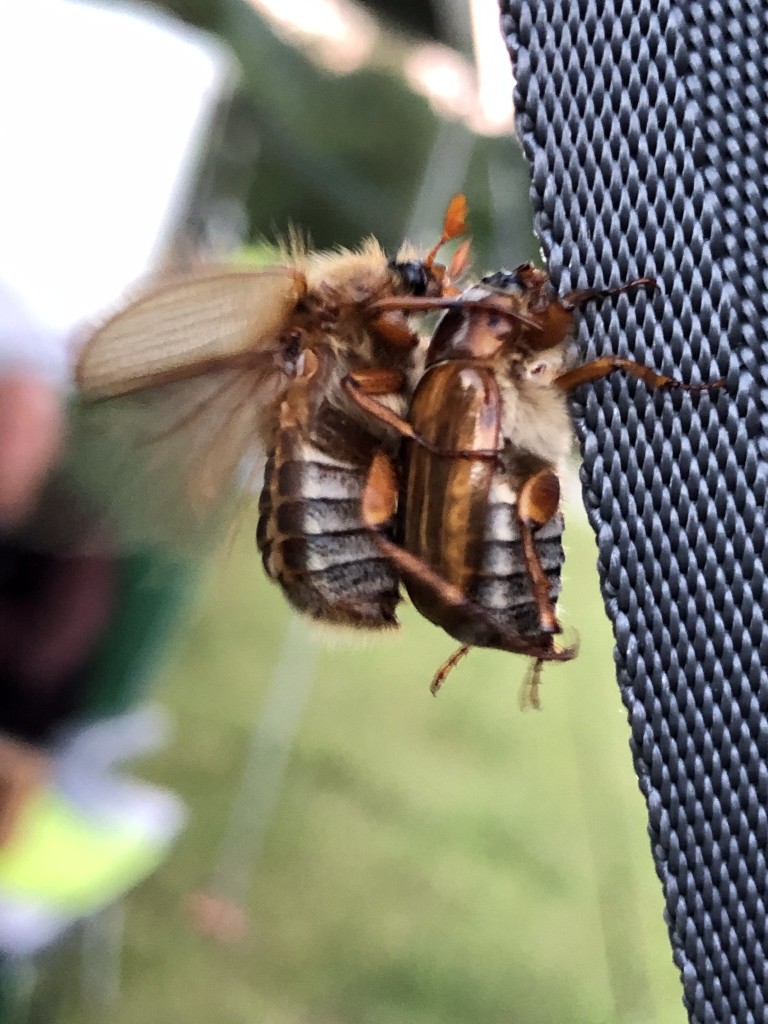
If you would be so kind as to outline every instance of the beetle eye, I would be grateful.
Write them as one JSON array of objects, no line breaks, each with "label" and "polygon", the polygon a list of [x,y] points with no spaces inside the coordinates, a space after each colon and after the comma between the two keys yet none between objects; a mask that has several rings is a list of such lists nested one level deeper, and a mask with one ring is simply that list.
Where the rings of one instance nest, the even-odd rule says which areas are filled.
[{"label": "beetle eye", "polygon": [[519,274],[517,269],[512,271],[503,269],[483,278],[481,283],[487,285],[495,290],[507,293],[521,293],[527,290],[526,285],[524,281]]},{"label": "beetle eye", "polygon": [[422,261],[415,260],[398,262],[394,259],[388,260],[388,266],[398,274],[406,293],[419,297],[425,295],[428,287],[428,273]]}]

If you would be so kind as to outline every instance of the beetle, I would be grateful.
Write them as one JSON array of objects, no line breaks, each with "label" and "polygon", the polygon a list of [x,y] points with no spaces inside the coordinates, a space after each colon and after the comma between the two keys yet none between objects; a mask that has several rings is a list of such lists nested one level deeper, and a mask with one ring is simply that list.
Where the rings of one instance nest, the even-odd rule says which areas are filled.
[{"label": "beetle", "polygon": [[[397,543],[382,535],[375,540],[401,574],[410,597],[419,612],[463,645],[439,668],[430,688],[436,694],[449,671],[474,646],[494,648],[529,656],[534,660],[520,699],[537,707],[541,668],[546,661],[570,661],[577,653],[577,644],[559,645],[556,639],[562,630],[555,608],[561,589],[563,516],[560,510],[560,472],[572,446],[572,429],[566,397],[571,389],[619,370],[641,379],[647,386],[696,392],[724,385],[724,381],[690,386],[630,360],[608,356],[580,365],[573,334],[575,311],[584,303],[640,288],[657,288],[652,279],[640,278],[615,288],[579,290],[558,297],[545,271],[525,263],[513,270],[493,273],[465,291],[439,323],[427,351],[425,370],[414,391],[407,419],[397,425],[406,439]],[[365,520],[373,526],[381,514],[372,485],[364,499]]]}]

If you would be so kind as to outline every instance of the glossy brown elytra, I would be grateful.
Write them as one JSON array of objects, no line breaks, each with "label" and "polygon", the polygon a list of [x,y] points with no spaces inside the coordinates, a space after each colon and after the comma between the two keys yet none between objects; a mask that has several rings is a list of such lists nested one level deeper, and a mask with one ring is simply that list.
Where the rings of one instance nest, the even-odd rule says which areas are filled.
[{"label": "glossy brown elytra", "polygon": [[[577,645],[556,642],[561,630],[556,611],[564,559],[559,474],[573,442],[566,394],[572,388],[619,370],[640,378],[647,386],[698,391],[724,384],[687,385],[631,361],[607,357],[580,366],[573,337],[574,313],[581,304],[632,289],[657,287],[650,279],[639,279],[613,289],[574,291],[558,299],[545,272],[525,263],[512,272],[499,271],[464,292],[438,325],[428,350],[425,371],[416,387],[402,432],[408,439],[404,460],[398,543],[379,536],[378,545],[398,568],[413,603],[422,614],[461,642],[462,647],[443,664],[431,683],[435,694],[449,672],[472,646],[495,648],[529,656],[534,660],[521,696],[524,704],[538,706],[538,687],[543,663],[575,658]],[[372,503],[365,516],[372,525],[377,515]]]}]

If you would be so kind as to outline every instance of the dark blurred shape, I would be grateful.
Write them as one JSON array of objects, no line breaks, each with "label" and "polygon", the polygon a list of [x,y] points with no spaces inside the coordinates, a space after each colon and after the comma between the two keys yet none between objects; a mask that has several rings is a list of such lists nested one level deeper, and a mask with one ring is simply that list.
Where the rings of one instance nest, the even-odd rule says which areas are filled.
[{"label": "dark blurred shape", "polygon": [[[436,39],[441,38],[441,27],[432,4],[427,0],[362,0],[360,6],[368,9],[371,13],[404,29],[418,35],[426,35]],[[231,0],[167,0],[161,6],[174,12],[177,16],[190,23],[217,32],[228,4]]]},{"label": "dark blurred shape", "polygon": [[[128,710],[153,678],[157,657],[167,645],[172,623],[182,610],[188,566],[167,565],[160,554],[119,550],[104,528],[99,509],[78,501],[71,489],[49,489],[46,479],[63,454],[72,339],[78,325],[95,317],[140,276],[177,257],[178,236],[190,219],[206,225],[217,147],[216,123],[232,93],[233,61],[223,46],[141,5],[108,6],[37,0],[26,5],[11,5],[0,14],[0,121],[6,143],[0,203],[4,227],[0,249],[0,843],[9,838],[24,794],[32,792],[30,767],[47,761],[63,730]],[[51,171],[49,156],[61,142],[68,144],[68,159]],[[42,521],[52,527],[47,534],[34,532]],[[141,66],[141,81],[134,81],[135,66]]]},{"label": "dark blurred shape", "polygon": [[0,648],[3,652],[3,666],[0,672],[0,723],[3,729],[27,740],[44,741],[50,738],[51,730],[65,718],[81,709],[93,650],[114,614],[117,567],[113,557],[95,554],[64,556],[32,551],[7,539],[0,544]]},{"label": "dark blurred shape", "polygon": [[379,16],[398,25],[402,28],[419,35],[427,35],[434,38],[441,38],[440,24],[432,5],[428,0],[362,0],[362,6],[366,7]]}]

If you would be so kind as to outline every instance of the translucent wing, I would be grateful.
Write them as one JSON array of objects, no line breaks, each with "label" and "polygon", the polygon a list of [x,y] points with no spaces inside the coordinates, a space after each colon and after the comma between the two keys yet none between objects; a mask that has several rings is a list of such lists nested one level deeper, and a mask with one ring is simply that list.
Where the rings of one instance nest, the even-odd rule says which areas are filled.
[{"label": "translucent wing", "polygon": [[[210,544],[257,493],[261,477],[264,419],[279,400],[282,384],[252,371],[225,370],[92,403],[76,401],[72,404],[66,457],[57,475],[56,490],[67,496],[64,509],[60,499],[54,504],[53,525],[58,528],[71,509],[77,529],[84,515],[87,523],[99,522],[110,545],[131,549],[158,544],[169,554],[188,555]],[[52,535],[49,523],[43,534]]]},{"label": "translucent wing", "polygon": [[207,373],[228,366],[247,364],[249,359],[259,358],[287,325],[307,286],[302,274],[288,267],[274,267],[262,270],[206,270],[166,284],[138,297],[93,330],[83,344],[76,367],[76,379],[80,393],[89,399],[103,398]]},{"label": "translucent wing", "polygon": [[[130,547],[159,544],[172,553],[188,554],[217,534],[254,490],[265,443],[274,430],[279,403],[287,381],[280,359],[279,335],[287,328],[306,287],[303,275],[291,269],[276,267],[261,271],[209,270],[160,287],[137,298],[92,331],[81,352],[76,374],[80,393],[72,405],[67,455],[56,482],[56,494],[65,494],[77,530],[82,520],[105,522],[109,541]],[[43,524],[43,535],[62,522],[62,500],[57,501],[52,523]]]}]

